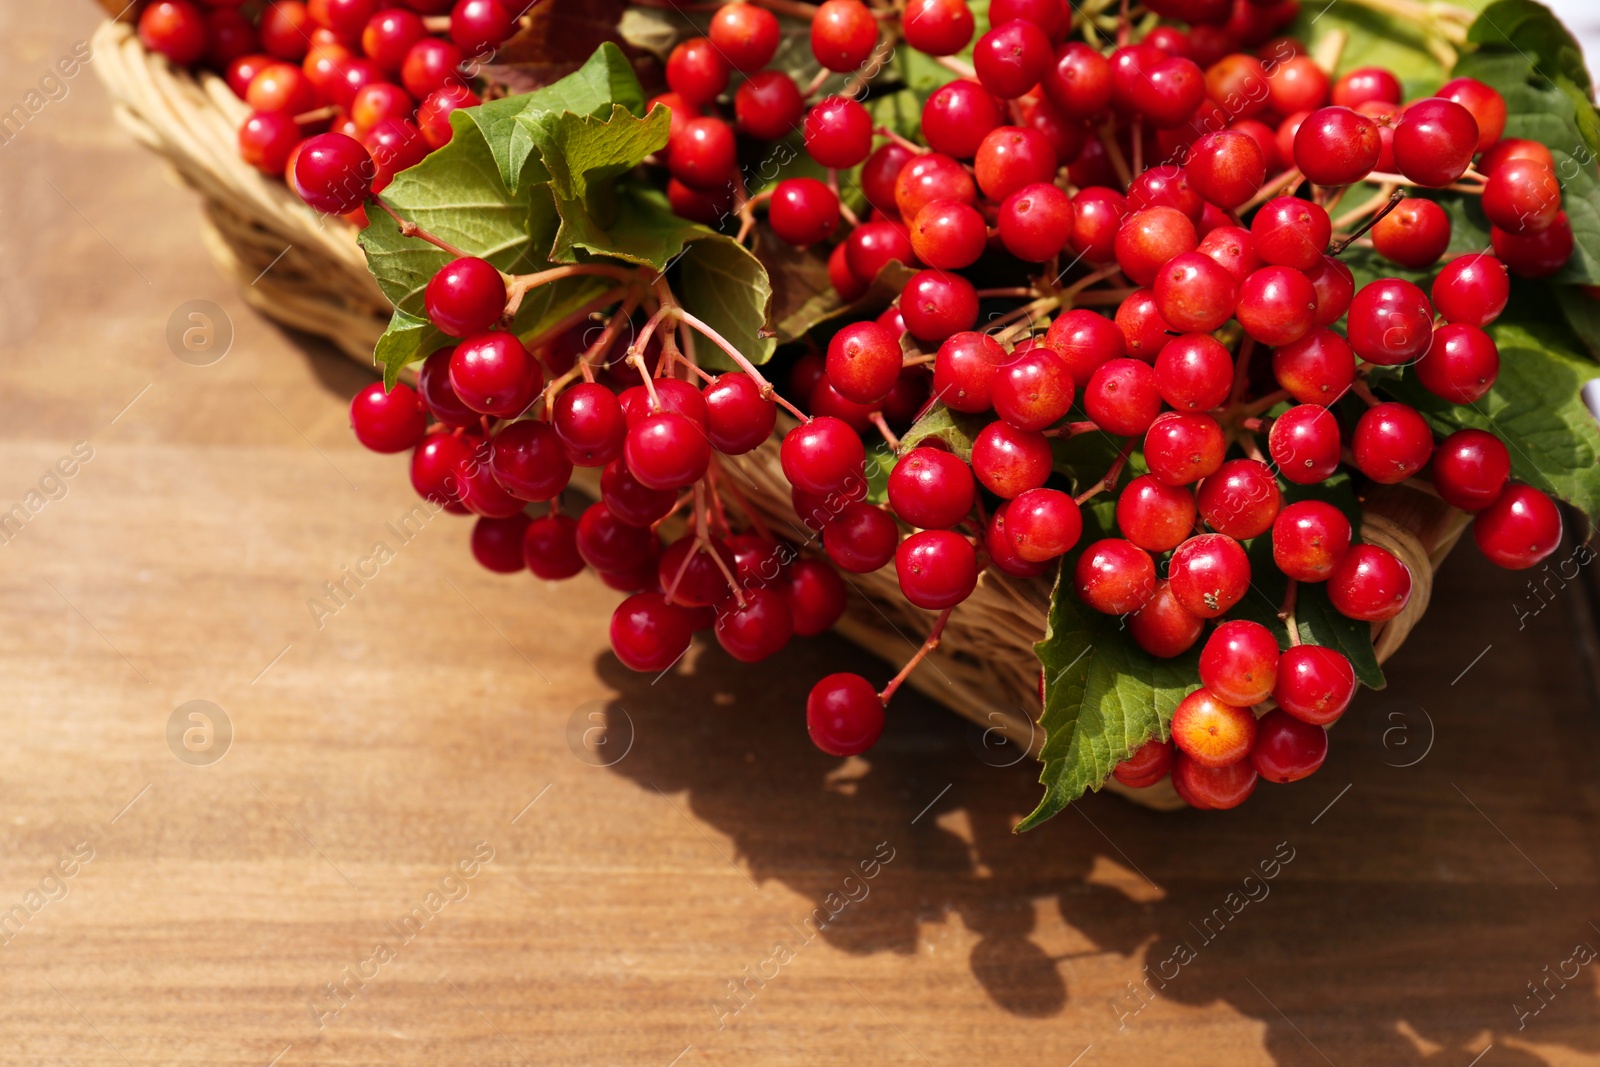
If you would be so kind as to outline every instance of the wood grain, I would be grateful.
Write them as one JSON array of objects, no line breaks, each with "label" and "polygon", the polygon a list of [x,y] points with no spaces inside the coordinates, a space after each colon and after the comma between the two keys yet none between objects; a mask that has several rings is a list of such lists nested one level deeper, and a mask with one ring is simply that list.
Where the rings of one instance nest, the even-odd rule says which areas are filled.
[{"label": "wood grain", "polygon": [[[207,265],[192,199],[113,127],[92,76],[80,74],[0,148],[0,287],[7,316],[0,376],[0,513],[44,501],[0,547],[0,670],[7,682],[0,791],[0,1064],[852,1064],[1460,1064],[1574,1064],[1600,1064],[1600,966],[1587,966],[1520,1029],[1512,1005],[1583,942],[1600,947],[1593,627],[1580,585],[1550,589],[1537,616],[1523,576],[1492,572],[1466,547],[1442,569],[1432,615],[1390,664],[1390,689],[1364,696],[1336,731],[1328,767],[1297,787],[1263,789],[1240,813],[1159,815],[1096,796],[1020,839],[1009,828],[1036,798],[1032,769],[929,701],[906,699],[872,758],[837,763],[808,746],[799,712],[808,681],[827,669],[887,670],[836,639],[803,642],[763,669],[740,668],[713,646],[659,682],[625,673],[604,651],[612,594],[587,577],[559,586],[486,574],[469,559],[466,522],[438,516],[406,540],[388,529],[414,508],[402,461],[363,453],[346,433],[344,404],[363,379],[344,359],[268,326]],[[21,100],[99,17],[88,3],[0,9],[0,111]],[[209,367],[179,361],[165,339],[170,315],[190,300],[213,301],[233,324],[232,349]],[[222,707],[235,733],[225,757],[206,766],[180,762],[166,740],[173,709],[196,698]],[[381,543],[393,554],[321,627],[307,603]],[[1195,955],[1143,1007],[1130,991],[1182,944]],[[580,761],[590,711],[610,724],[611,766]],[[1266,894],[1204,938],[1206,916],[1263,886]],[[81,440],[93,455],[59,484],[46,473]],[[1292,848],[1269,882],[1245,877]]]}]

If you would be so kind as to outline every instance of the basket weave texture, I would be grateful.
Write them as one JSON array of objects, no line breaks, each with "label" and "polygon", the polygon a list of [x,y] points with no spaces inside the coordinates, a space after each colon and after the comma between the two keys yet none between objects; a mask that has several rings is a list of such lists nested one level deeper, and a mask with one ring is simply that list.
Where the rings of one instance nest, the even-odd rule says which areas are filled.
[{"label": "basket weave texture", "polygon": [[[166,160],[182,180],[202,195],[205,242],[222,271],[236,280],[250,305],[286,326],[325,338],[362,364],[371,365],[371,353],[389,318],[390,307],[367,269],[352,226],[314,213],[280,181],[265,176],[239,159],[236,131],[250,111],[214,73],[181,71],[145,49],[127,23],[106,22],[93,37],[94,67],[114,98],[116,118],[141,142]],[[1045,632],[1051,582],[1010,578],[990,568],[981,575],[975,593],[949,621],[942,644],[908,683],[1004,739],[1037,753],[1044,739],[1035,722],[1040,712],[1039,669],[1031,647]],[[1381,662],[1396,651],[1428,608],[1434,572],[1465,529],[1468,517],[1421,490],[1402,485],[1379,488],[1364,501],[1360,537],[1392,551],[1411,569],[1414,582],[1410,602],[1396,618],[1374,626],[1375,649]],[[864,575],[847,575],[852,591],[841,633],[890,662],[902,662],[918,648],[937,614],[911,606],[900,593],[896,577],[886,568]],[[811,539],[792,507],[775,437],[748,454],[724,459],[735,487],[773,531],[804,541]],[[1106,787],[1154,808],[1183,806],[1168,782],[1150,789],[1128,790],[1112,779]]]}]

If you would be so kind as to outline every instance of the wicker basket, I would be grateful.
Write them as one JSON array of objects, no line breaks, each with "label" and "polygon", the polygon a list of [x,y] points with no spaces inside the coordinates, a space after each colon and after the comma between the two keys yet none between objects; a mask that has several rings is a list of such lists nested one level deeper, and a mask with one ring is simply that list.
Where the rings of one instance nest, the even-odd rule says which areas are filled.
[{"label": "wicker basket", "polygon": [[[282,184],[261,174],[238,158],[235,131],[250,111],[215,74],[182,72],[143,48],[130,26],[110,21],[94,35],[95,67],[114,98],[117,117],[138,139],[163,157],[203,197],[206,243],[223,271],[237,280],[251,305],[287,326],[326,338],[355,359],[370,366],[373,348],[391,311],[369,272],[352,229],[341,221],[322,219]],[[988,569],[981,577],[974,595],[950,619],[942,645],[908,683],[977,723],[1036,754],[1040,746],[1038,667],[1031,648],[1045,631],[1050,588],[1047,579],[1017,580]],[[1380,488],[1366,499],[1360,536],[1395,553],[1412,570],[1413,593],[1403,613],[1373,629],[1379,661],[1396,651],[1428,607],[1434,571],[1464,530],[1469,517],[1422,490],[1403,485]],[[902,661],[919,646],[936,615],[906,603],[888,568],[870,574],[848,576],[854,590],[839,629],[851,640],[892,662]],[[724,461],[739,474],[736,485],[763,519],[778,530],[805,530],[792,509],[775,438],[753,452]],[[1129,790],[1112,779],[1106,786],[1154,808],[1183,806],[1168,782],[1151,789]]]}]

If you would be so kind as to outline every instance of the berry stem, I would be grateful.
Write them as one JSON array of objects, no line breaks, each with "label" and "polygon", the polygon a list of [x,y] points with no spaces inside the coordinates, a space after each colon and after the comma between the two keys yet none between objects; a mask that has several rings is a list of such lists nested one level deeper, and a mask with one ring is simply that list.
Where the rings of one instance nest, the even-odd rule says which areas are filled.
[{"label": "berry stem", "polygon": [[1256,416],[1270,409],[1277,404],[1291,397],[1287,390],[1280,389],[1264,396],[1240,408],[1240,414],[1246,417]]},{"label": "berry stem", "polygon": [[628,293],[628,287],[618,287],[598,296],[525,341],[526,347],[531,351],[537,350],[556,337],[587,319],[600,310],[617,302]]},{"label": "berry stem", "polygon": [[772,384],[763,377],[753,364],[714,329],[681,307],[674,304],[672,314],[717,345],[747,374],[756,382],[764,398],[773,400],[801,421],[809,421],[809,416],[778,394]]},{"label": "berry stem", "polygon": [[1289,578],[1283,603],[1278,613],[1278,618],[1285,623],[1290,641],[1292,646],[1298,646],[1301,642],[1295,612],[1298,587],[1299,583],[1295,578]]},{"label": "berry stem", "polygon": [[927,153],[929,149],[916,144],[893,130],[882,126],[875,128],[875,133],[908,150],[918,155]]},{"label": "berry stem", "polygon": [[1394,186],[1385,185],[1377,192],[1357,207],[1343,214],[1332,222],[1332,228],[1336,231],[1341,230],[1367,217],[1373,212],[1384,206],[1389,201],[1396,190]]},{"label": "berry stem", "polygon": [[930,653],[939,647],[943,631],[954,609],[953,607],[943,610],[936,619],[927,637],[918,650],[878,695],[885,707],[909,675]]},{"label": "berry stem", "polygon": [[639,270],[602,264],[580,264],[554,268],[532,274],[513,276],[507,287],[508,299],[505,312],[505,316],[514,316],[527,292],[542,285],[569,277],[590,275],[613,278],[622,282],[631,282],[639,277]]},{"label": "berry stem", "polygon": [[1059,291],[1057,295],[1064,303],[1070,306],[1071,299],[1086,289],[1103,280],[1115,277],[1120,274],[1120,265],[1113,263],[1112,265],[1096,270]]},{"label": "berry stem", "polygon": [[[1428,188],[1410,180],[1401,175],[1383,172],[1373,172],[1363,180],[1377,183],[1419,188]],[[1458,182],[1442,187],[1446,190],[1481,195],[1485,184],[1476,181],[1470,182]],[[1478,172],[1468,172],[1474,174]]]},{"label": "berry stem", "polygon": [[1138,439],[1129,437],[1125,442],[1104,476],[1091,487],[1074,498],[1076,503],[1081,505],[1101,492],[1115,488],[1118,479]]},{"label": "berry stem", "polygon": [[1099,129],[1099,138],[1118,177],[1122,191],[1126,191],[1133,179],[1128,164],[1115,137],[1114,123],[1108,122]]},{"label": "berry stem", "polygon": [[733,479],[723,479],[720,474],[720,466],[723,461],[714,453],[710,470],[719,472],[716,477],[721,491],[729,493],[742,513],[761,536],[770,542],[775,541],[759,512],[753,508]]},{"label": "berry stem", "polygon": [[[780,14],[786,14],[805,21],[809,24],[819,10],[818,6],[798,0],[751,0],[756,4]],[[674,6],[671,2],[660,5],[670,8]],[[719,5],[708,5],[714,8]]]},{"label": "berry stem", "polygon": [[404,218],[380,196],[373,195],[370,199],[394,220],[402,236],[420,239],[437,247],[456,258],[470,258],[468,254],[423,229],[410,220]]},{"label": "berry stem", "polygon": [[900,451],[900,441],[890,429],[880,410],[869,414],[869,421],[871,421],[885,441],[896,454]]},{"label": "berry stem", "polygon": [[971,80],[977,80],[975,68],[970,64],[961,61],[952,56],[940,56],[934,58],[938,64],[955,73],[960,77]]},{"label": "berry stem", "polygon": [[1296,168],[1292,168],[1283,174],[1262,186],[1252,198],[1236,210],[1237,215],[1242,216],[1281,193],[1291,190],[1304,181],[1304,175]]},{"label": "berry stem", "polygon": [[1328,251],[1330,255],[1337,256],[1341,254],[1353,243],[1394,210],[1407,195],[1403,188],[1394,188],[1381,208],[1357,229],[1347,236],[1334,242]]},{"label": "berry stem", "polygon": [[1098,431],[1100,427],[1092,421],[1081,421],[1068,423],[1060,426],[1040,431],[1044,437],[1070,438],[1085,433]]},{"label": "berry stem", "polygon": [[979,299],[996,298],[1015,298],[1032,299],[1039,298],[1042,294],[1036,289],[1029,287],[1013,287],[1009,288],[981,289],[974,292]]},{"label": "berry stem", "polygon": [[737,214],[741,221],[740,227],[736,236],[736,241],[743,245],[745,240],[756,224],[754,209],[757,205],[769,201],[774,194],[774,189],[766,189],[742,200],[737,209]]},{"label": "berry stem", "polygon": [[1358,377],[1351,382],[1351,390],[1358,396],[1370,407],[1378,406],[1381,402],[1374,394],[1366,382],[1362,378]]},{"label": "berry stem", "polygon": [[1236,358],[1234,379],[1229,399],[1229,407],[1238,405],[1244,393],[1248,380],[1249,367],[1255,344],[1254,339],[1246,336],[1242,341]]}]

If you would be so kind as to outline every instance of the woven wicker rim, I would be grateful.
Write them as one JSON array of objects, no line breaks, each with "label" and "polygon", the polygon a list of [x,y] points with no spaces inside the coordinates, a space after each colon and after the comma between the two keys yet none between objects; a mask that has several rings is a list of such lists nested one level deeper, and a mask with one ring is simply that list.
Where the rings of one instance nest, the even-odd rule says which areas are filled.
[{"label": "woven wicker rim", "polygon": [[[262,175],[239,158],[236,131],[251,111],[216,74],[180,70],[144,48],[129,24],[108,21],[93,35],[94,67],[112,95],[117,121],[168,162],[181,179],[200,193],[204,204],[204,240],[220,268],[238,283],[247,301],[260,312],[290,327],[326,338],[354,360],[371,367],[373,349],[391,314],[348,224],[313,212],[279,181]],[[908,683],[993,733],[1037,755],[1044,738],[1039,727],[1038,666],[1031,647],[1045,632],[1050,590],[1046,579],[1020,580],[989,570],[981,574],[976,592],[949,621],[943,644]],[[1400,615],[1372,629],[1379,662],[1395,653],[1428,608],[1435,569],[1461,536],[1469,519],[1424,490],[1404,485],[1379,488],[1364,503],[1361,538],[1388,549],[1406,563],[1414,578],[1411,598]],[[846,637],[891,662],[900,662],[919,646],[935,615],[906,603],[890,570],[845,576],[851,587],[850,605],[838,628]],[[794,513],[775,438],[749,454],[725,460],[735,486],[768,525],[803,546],[814,539]],[[1144,805],[1164,809],[1184,806],[1168,781],[1149,789],[1131,790],[1110,778],[1105,786]],[[579,471],[578,485],[597,492],[598,471]]]}]

